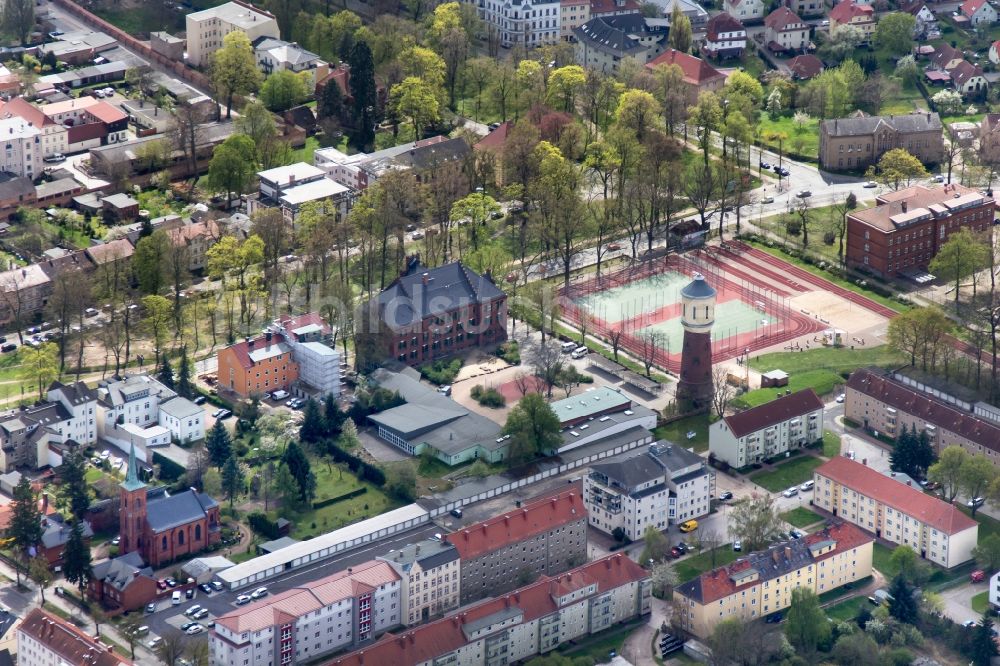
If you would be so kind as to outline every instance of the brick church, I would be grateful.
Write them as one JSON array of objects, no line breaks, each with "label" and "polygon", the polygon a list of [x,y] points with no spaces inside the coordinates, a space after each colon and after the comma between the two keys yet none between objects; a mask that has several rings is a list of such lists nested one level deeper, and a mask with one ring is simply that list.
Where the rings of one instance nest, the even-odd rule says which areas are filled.
[{"label": "brick church", "polygon": [[191,489],[170,496],[164,488],[151,489],[139,479],[134,446],[130,450],[126,479],[120,486],[120,541],[119,552],[123,555],[137,550],[149,566],[157,568],[186,555],[202,552],[221,540],[218,502],[209,496]]}]

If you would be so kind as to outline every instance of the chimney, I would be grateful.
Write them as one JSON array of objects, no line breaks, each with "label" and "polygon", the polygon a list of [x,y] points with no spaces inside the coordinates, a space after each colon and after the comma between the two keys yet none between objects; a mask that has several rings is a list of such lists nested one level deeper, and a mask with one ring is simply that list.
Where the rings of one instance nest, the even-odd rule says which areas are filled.
[{"label": "chimney", "polygon": [[248,337],[246,340],[248,347],[249,351],[254,349],[254,343],[255,341],[251,338]]},{"label": "chimney", "polygon": [[352,567],[348,567],[347,571],[349,575],[352,574]]},{"label": "chimney", "polygon": [[516,500],[515,503],[516,508],[520,508],[521,506],[521,500]]},{"label": "chimney", "polygon": [[776,565],[779,561],[779,552],[776,548],[775,550],[772,550],[772,559]]},{"label": "chimney", "polygon": [[293,174],[289,174],[289,186],[293,186],[296,181],[295,175]]},{"label": "chimney", "polygon": [[907,202],[908,201],[905,200],[901,201],[901,209],[903,213],[907,212],[908,206]]},{"label": "chimney", "polygon": [[266,341],[269,342],[271,341],[272,337],[272,333],[271,331],[267,331],[266,334]]},{"label": "chimney", "polygon": [[786,560],[790,560],[791,559],[792,551],[791,547],[786,545],[784,548],[784,552]]}]

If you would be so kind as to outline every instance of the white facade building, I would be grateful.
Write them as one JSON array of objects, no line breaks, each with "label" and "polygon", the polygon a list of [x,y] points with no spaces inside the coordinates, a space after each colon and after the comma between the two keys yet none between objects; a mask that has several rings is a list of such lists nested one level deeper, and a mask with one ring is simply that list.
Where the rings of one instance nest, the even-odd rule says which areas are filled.
[{"label": "white facade building", "polygon": [[292,357],[299,366],[298,382],[305,384],[293,387],[294,392],[310,395],[320,399],[328,395],[339,396],[341,388],[340,373],[340,354],[332,344],[332,329],[318,313],[310,313],[295,317],[283,316],[272,323],[271,330],[282,335],[292,350]]},{"label": "white facade building", "polygon": [[402,601],[399,575],[385,562],[373,560],[250,604],[219,617],[209,635],[210,666],[282,666],[313,661],[326,654],[357,645],[401,624]]},{"label": "white facade building", "polygon": [[39,608],[33,608],[16,628],[17,662],[19,666],[56,666],[85,664],[89,666],[130,666],[132,661],[119,656],[106,645],[68,622]]},{"label": "white facade building", "polygon": [[404,546],[376,559],[387,562],[401,578],[401,591],[402,603],[401,622],[407,625],[419,624],[458,607],[460,602],[460,556],[454,545],[445,540],[435,538]]},{"label": "white facade building", "polygon": [[[110,381],[99,386],[97,409],[97,435],[126,451],[134,444],[139,450],[139,457],[148,462],[146,448],[151,446],[169,445],[172,439],[182,442],[203,439],[205,431],[204,420],[204,409],[183,397],[148,375],[131,375],[122,380]],[[165,413],[161,413],[161,407],[169,404]]]},{"label": "white facade building", "polygon": [[741,468],[811,444],[821,439],[823,434],[824,405],[812,389],[806,389],[734,415],[725,417],[709,426],[709,447],[711,454],[735,468]]},{"label": "white facade building", "polygon": [[648,525],[665,531],[671,524],[677,524],[709,513],[711,497],[714,491],[714,476],[699,455],[667,442],[657,442],[649,447],[648,452],[621,456],[591,465],[589,474],[584,479],[584,498],[590,525],[609,534],[620,527],[631,540],[641,539]]},{"label": "white facade building", "polygon": [[561,12],[560,1],[553,2],[522,0],[478,0],[477,5],[480,17],[485,21],[489,29],[497,35],[501,45],[508,47],[519,44],[529,47],[533,47],[557,43],[560,39],[560,22]]},{"label": "white facade building", "polygon": [[228,2],[222,5],[186,15],[187,62],[196,67],[203,67],[210,64],[212,54],[222,46],[224,37],[232,31],[243,31],[252,42],[261,37],[280,38],[278,25],[273,15],[243,2]]},{"label": "white facade building", "polygon": [[42,156],[41,131],[30,123],[18,117],[0,119],[0,147],[0,170],[9,172],[32,179],[41,174]]},{"label": "white facade building", "polygon": [[182,397],[178,396],[160,403],[159,408],[158,421],[159,425],[169,430],[172,436],[180,442],[191,442],[205,439],[205,409]]},{"label": "white facade building", "polygon": [[72,440],[80,444],[89,445],[97,442],[97,434],[96,415],[98,400],[98,393],[81,382],[65,385],[55,381],[47,393],[47,401],[61,404],[69,414],[69,418],[49,425],[49,427],[57,432],[67,440]]}]

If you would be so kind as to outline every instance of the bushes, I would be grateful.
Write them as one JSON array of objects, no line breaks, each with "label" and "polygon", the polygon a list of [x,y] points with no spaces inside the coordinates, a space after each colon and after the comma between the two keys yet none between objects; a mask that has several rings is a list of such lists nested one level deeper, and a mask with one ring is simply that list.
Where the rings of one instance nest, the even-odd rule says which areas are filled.
[{"label": "bushes", "polygon": [[383,487],[386,481],[385,476],[381,469],[343,450],[331,442],[327,448],[328,452],[336,463],[345,462],[351,471],[360,479],[369,481],[379,488]]},{"label": "bushes", "polygon": [[365,485],[361,487],[340,495],[313,503],[313,509],[317,510],[333,504],[359,496],[366,493],[368,489]]},{"label": "bushes", "polygon": [[277,539],[280,535],[278,527],[275,521],[271,521],[263,512],[255,512],[248,515],[248,523],[251,529],[256,533],[269,539]]},{"label": "bushes", "polygon": [[159,478],[165,481],[175,481],[185,474],[186,469],[168,458],[154,451],[153,453],[152,462],[160,467]]},{"label": "bushes", "polygon": [[836,239],[836,235],[833,231],[828,231],[823,233],[823,241],[826,245],[831,246],[835,243]]},{"label": "bushes", "polygon": [[491,408],[499,408],[504,407],[506,403],[506,399],[500,392],[493,388],[485,388],[481,385],[475,385],[471,391],[471,397],[477,401],[480,405]]},{"label": "bushes", "polygon": [[452,383],[463,365],[460,358],[457,358],[449,360],[438,360],[420,367],[419,369],[422,376],[429,381],[437,385],[446,385]]},{"label": "bushes", "polygon": [[796,236],[801,235],[801,222],[796,219],[788,219],[785,224],[786,231],[789,235]]},{"label": "bushes", "polygon": [[497,351],[498,357],[511,365],[519,365],[521,361],[518,343],[512,340],[501,344]]}]

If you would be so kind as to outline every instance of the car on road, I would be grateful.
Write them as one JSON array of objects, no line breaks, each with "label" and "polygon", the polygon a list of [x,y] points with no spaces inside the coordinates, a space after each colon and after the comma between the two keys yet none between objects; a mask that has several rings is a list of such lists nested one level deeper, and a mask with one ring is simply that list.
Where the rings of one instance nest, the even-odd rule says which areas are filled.
[{"label": "car on road", "polygon": [[119,546],[120,544],[120,536],[117,536],[112,539],[111,544],[114,546]]},{"label": "car on road", "polygon": [[251,599],[256,600],[268,595],[268,589],[265,587],[261,587],[254,590],[251,594]]},{"label": "car on road", "polygon": [[944,181],[944,176],[940,174],[937,174],[932,178],[933,182],[938,183],[943,183]]},{"label": "car on road", "polygon": [[966,506],[970,508],[977,508],[983,505],[986,500],[982,497],[976,497],[971,499],[966,502]]},{"label": "car on road", "polygon": [[761,161],[760,164],[760,168],[762,169],[769,170],[771,169],[771,165],[767,162]]},{"label": "car on road", "polygon": [[191,617],[192,616],[202,610],[202,606],[197,604],[193,605],[184,611],[184,615]]},{"label": "car on road", "polygon": [[670,555],[676,559],[681,557],[686,553],[682,550],[676,546],[671,548]]},{"label": "car on road", "polygon": [[249,603],[253,600],[248,595],[242,594],[237,596],[235,603],[238,606],[244,605]]},{"label": "car on road", "polygon": [[185,634],[190,635],[196,635],[205,631],[204,626],[199,623],[196,623],[192,626],[191,626],[184,630]]},{"label": "car on road", "polygon": [[607,250],[610,251],[618,251],[622,249],[622,246],[618,243],[611,243],[607,245]]},{"label": "car on road", "polygon": [[793,539],[797,539],[802,538],[806,533],[798,529],[793,529],[789,531],[789,536]]},{"label": "car on road", "polygon": [[192,599],[194,596],[195,592],[194,588],[190,588],[185,591],[185,595],[187,599]]},{"label": "car on road", "polygon": [[227,409],[220,409],[213,412],[212,416],[218,420],[224,420],[232,416],[232,412]]},{"label": "car on road", "polygon": [[284,390],[279,390],[271,393],[271,399],[274,401],[279,402],[284,400],[289,397],[289,393]]},{"label": "car on road", "polygon": [[761,204],[773,204],[775,200],[774,201],[774,197],[770,196],[765,197],[761,199]]},{"label": "car on road", "polygon": [[451,515],[456,518],[461,519],[463,515],[463,510],[460,508],[455,508],[450,511],[450,515]]},{"label": "car on road", "polygon": [[796,197],[804,199],[807,198],[811,197],[812,195],[811,191],[807,190],[800,190],[800,191],[796,193]]},{"label": "car on road", "polygon": [[206,401],[206,397],[202,395],[200,395],[195,397],[192,401],[193,403],[197,405],[201,405],[205,403]]},{"label": "car on road", "polygon": [[581,359],[589,354],[589,348],[582,346],[572,352],[571,357],[574,359]]},{"label": "car on road", "polygon": [[727,501],[733,499],[734,495],[731,491],[725,491],[719,495],[719,501]]},{"label": "car on road", "polygon": [[305,405],[305,399],[301,398],[293,398],[287,402],[286,406],[291,409],[298,409]]},{"label": "car on road", "polygon": [[499,128],[501,123],[495,122],[488,124],[488,130],[493,131]]},{"label": "car on road", "polygon": [[778,173],[778,175],[782,177],[786,177],[786,178],[790,176],[790,171],[784,167],[780,167],[775,169],[776,173]]},{"label": "car on road", "polygon": [[171,604],[175,606],[181,604],[181,595],[179,591],[174,591],[171,596]]},{"label": "car on road", "polygon": [[765,617],[765,622],[771,624],[776,624],[781,622],[783,618],[783,614],[780,612],[774,613]]},{"label": "car on road", "polygon": [[797,486],[793,486],[784,491],[782,495],[787,498],[793,497],[797,495],[799,491]]},{"label": "car on road", "polygon": [[5,353],[9,353],[14,351],[17,349],[17,345],[14,343],[5,343],[0,348],[0,352]]},{"label": "car on road", "polygon": [[814,486],[814,480],[809,480],[799,485],[799,490],[803,492],[811,491]]},{"label": "car on road", "polygon": [[57,152],[43,158],[43,162],[50,163],[56,163],[63,162],[67,157],[61,153]]},{"label": "car on road", "polygon": [[846,396],[845,394],[841,394],[837,396],[836,401],[838,403],[844,403]]},{"label": "car on road", "polygon": [[691,519],[684,522],[679,525],[679,530],[684,533],[688,533],[693,531],[698,528],[698,520]]},{"label": "car on road", "polygon": [[978,623],[976,620],[970,620],[972,619],[965,621],[962,626],[966,628],[972,628],[976,627]]},{"label": "car on road", "polygon": [[201,591],[207,594],[211,594],[213,590],[211,586],[207,583],[203,583],[198,586]]},{"label": "car on road", "polygon": [[449,385],[442,385],[437,387],[437,392],[445,396],[450,396],[452,392],[452,387]]},{"label": "car on road", "polygon": [[741,540],[737,539],[733,543],[732,547],[734,552],[741,552],[742,550],[742,544]]},{"label": "car on road", "polygon": [[192,617],[197,620],[201,620],[208,617],[209,613],[208,609],[203,608],[191,616]]},{"label": "car on road", "polygon": [[56,39],[61,36],[65,34],[64,31],[56,29],[48,33],[48,36],[53,39]]},{"label": "car on road", "polygon": [[150,640],[146,644],[149,649],[154,650],[158,648],[163,642],[163,639],[160,637],[155,637]]},{"label": "car on road", "polygon": [[156,604],[155,602],[151,602],[146,605],[146,612],[148,613],[152,613],[156,612]]},{"label": "car on road", "polygon": [[870,188],[875,188],[879,185],[874,181],[870,181],[870,180],[863,183],[863,187],[865,188],[872,189]]}]

